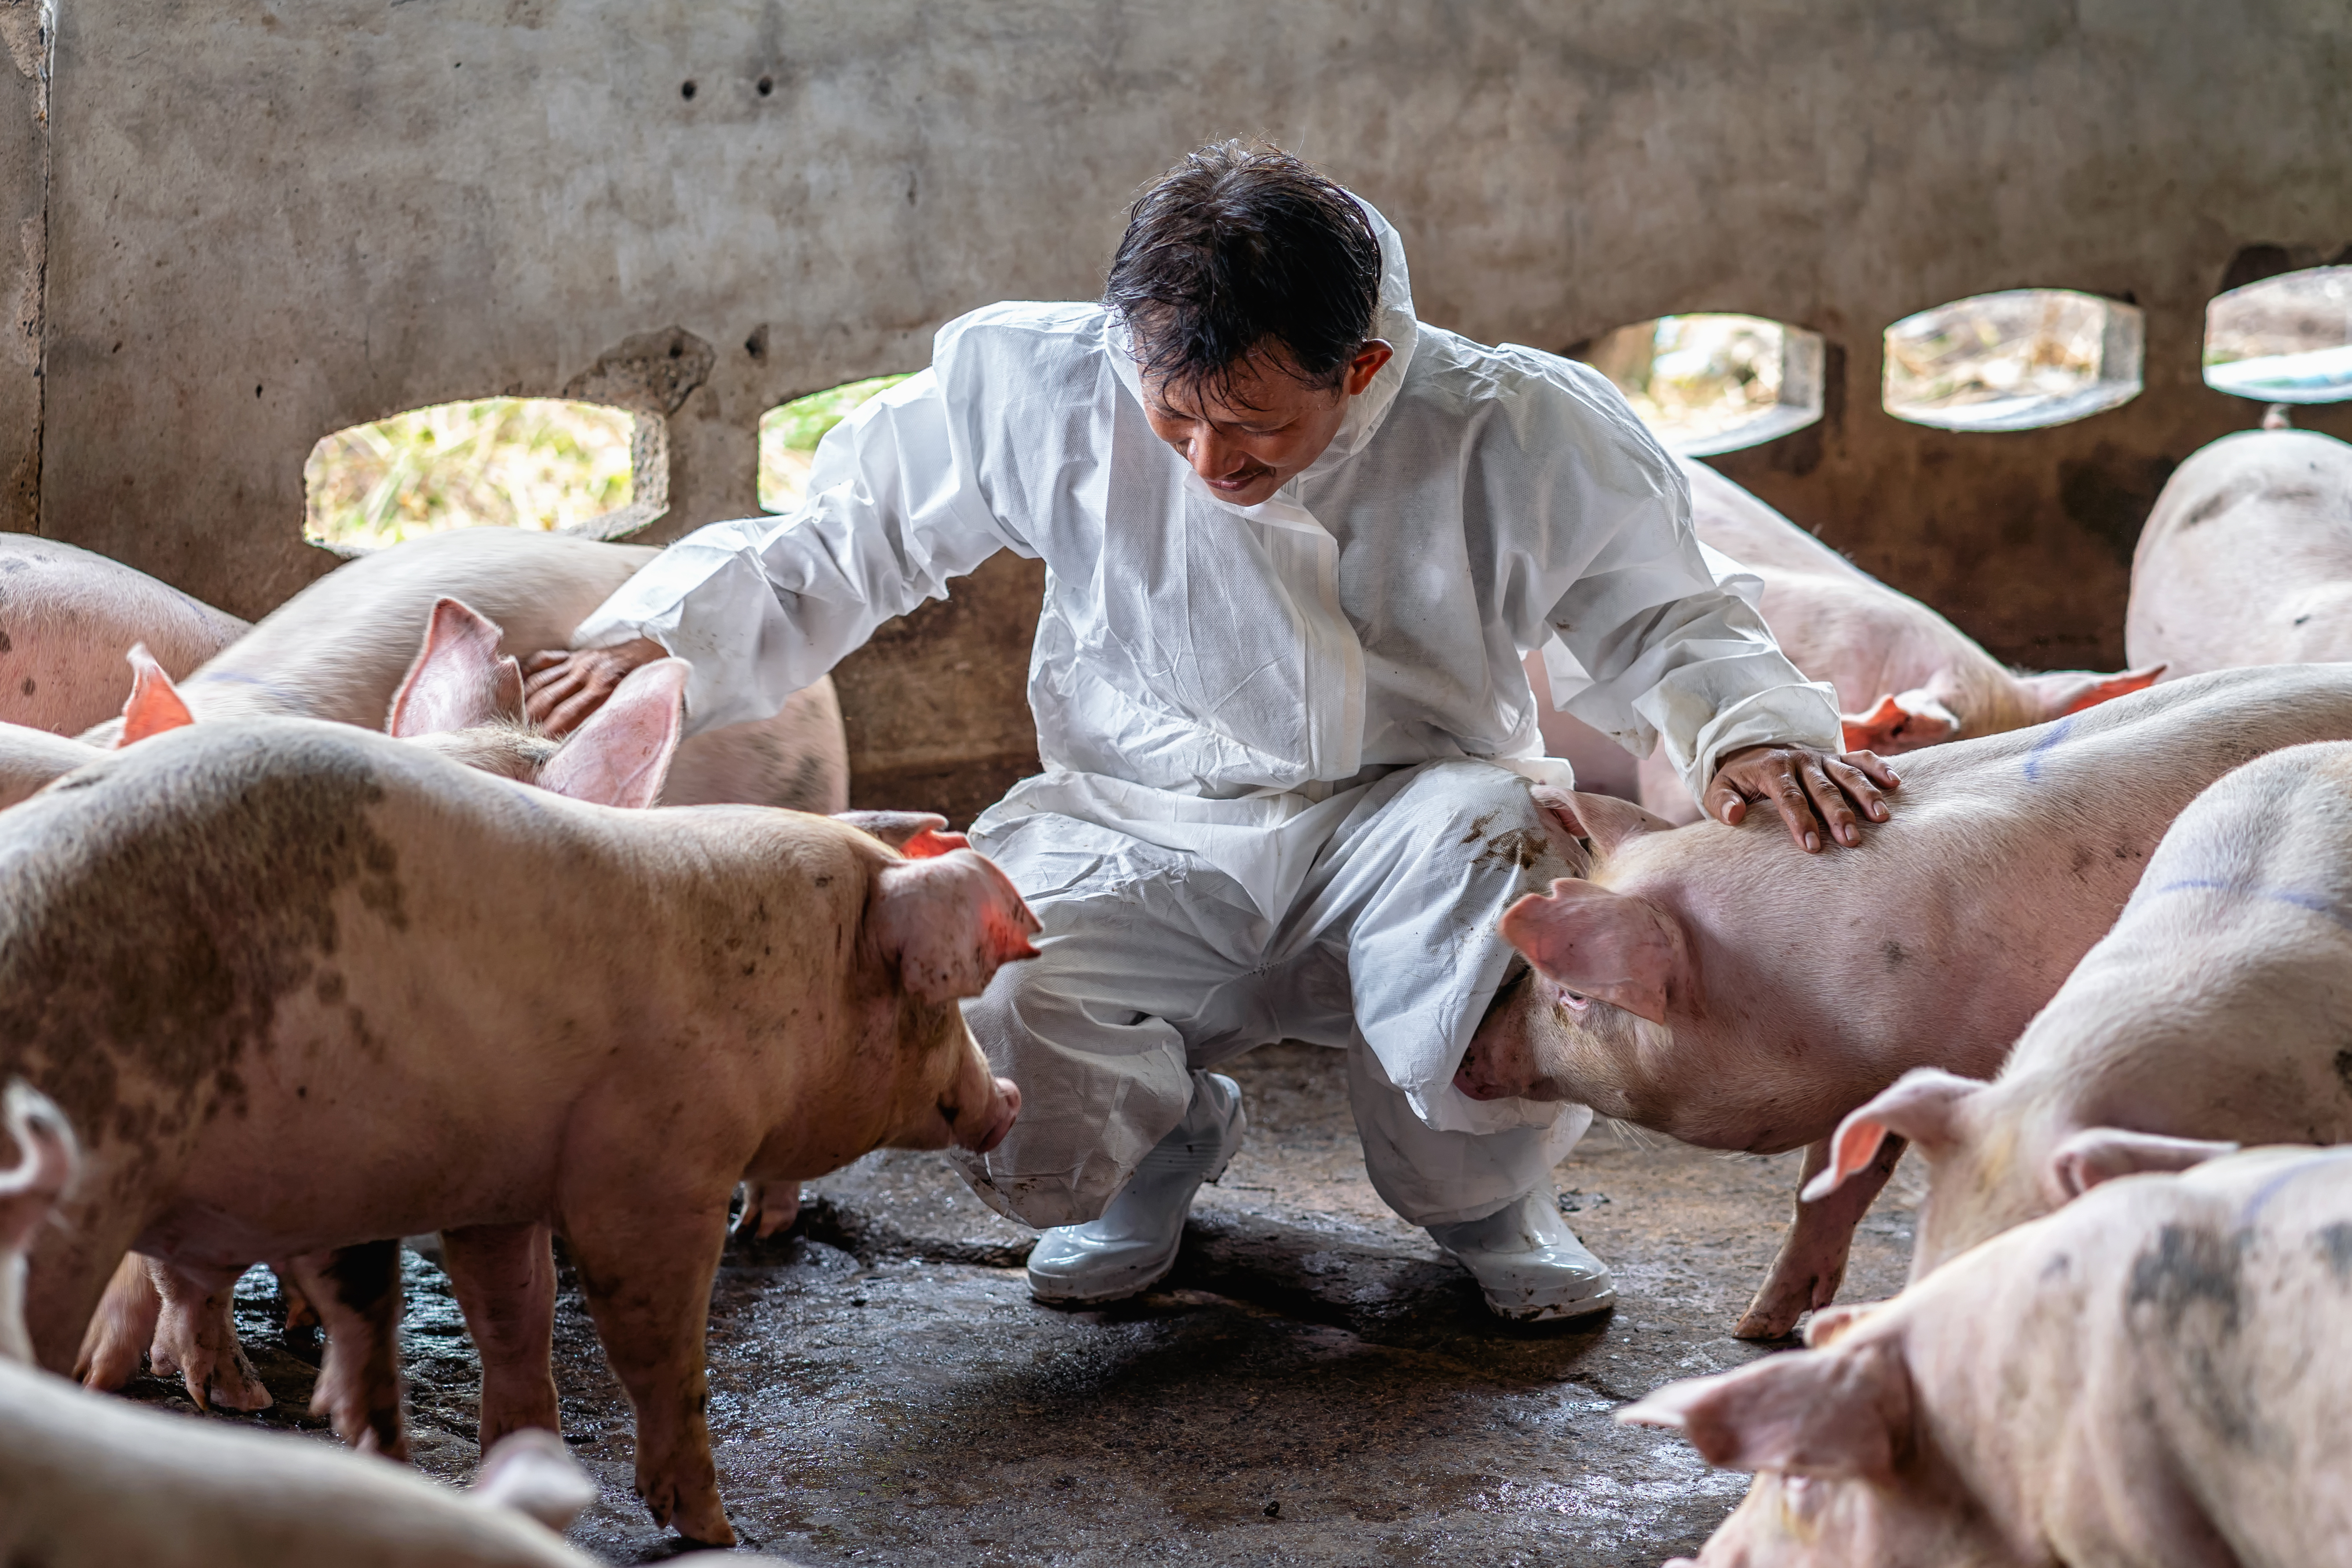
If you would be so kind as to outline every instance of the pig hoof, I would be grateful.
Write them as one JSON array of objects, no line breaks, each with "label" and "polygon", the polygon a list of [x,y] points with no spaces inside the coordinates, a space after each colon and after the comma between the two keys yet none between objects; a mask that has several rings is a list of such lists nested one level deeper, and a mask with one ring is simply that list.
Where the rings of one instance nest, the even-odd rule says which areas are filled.
[{"label": "pig hoof", "polygon": [[232,1363],[217,1367],[207,1381],[212,1405],[221,1408],[251,1414],[272,1406],[273,1399],[248,1360],[240,1352]]},{"label": "pig hoof", "polygon": [[768,1239],[790,1228],[796,1221],[801,1208],[801,1194],[798,1182],[746,1182],[742,1185],[744,1202],[733,1231],[738,1239]]},{"label": "pig hoof", "polygon": [[727,1519],[714,1483],[696,1489],[697,1495],[680,1496],[677,1483],[664,1480],[648,1487],[642,1483],[637,1489],[656,1524],[672,1529],[690,1543],[716,1547],[732,1547],[738,1540]]},{"label": "pig hoof", "polygon": [[1785,1338],[1794,1333],[1800,1317],[1816,1303],[1808,1281],[1805,1289],[1792,1292],[1778,1287],[1776,1282],[1768,1280],[1766,1286],[1759,1291],[1734,1330],[1735,1337],[1744,1340],[1772,1340]]},{"label": "pig hoof", "polygon": [[278,1279],[281,1294],[286,1305],[284,1331],[291,1332],[320,1327],[320,1318],[305,1295],[292,1281],[289,1274],[280,1273]]},{"label": "pig hoof", "polygon": [[102,1330],[95,1321],[73,1372],[77,1379],[89,1388],[106,1393],[119,1390],[142,1369],[142,1352],[131,1337]]}]

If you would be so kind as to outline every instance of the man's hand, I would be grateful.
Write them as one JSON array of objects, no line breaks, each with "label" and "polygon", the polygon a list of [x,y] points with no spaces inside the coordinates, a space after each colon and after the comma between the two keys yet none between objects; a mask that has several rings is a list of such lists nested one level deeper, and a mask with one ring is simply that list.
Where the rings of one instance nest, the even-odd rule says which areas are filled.
[{"label": "man's hand", "polygon": [[1901,781],[1885,762],[1868,751],[1835,754],[1801,746],[1755,745],[1725,755],[1702,803],[1707,816],[1734,826],[1743,820],[1748,801],[1770,800],[1786,822],[1793,840],[1808,853],[1818,852],[1823,844],[1822,826],[1838,843],[1858,847],[1861,837],[1855,810],[1879,823],[1889,816],[1882,793],[1898,789]]},{"label": "man's hand", "polygon": [[640,638],[616,647],[587,650],[548,650],[534,654],[524,663],[526,706],[530,719],[549,735],[560,737],[570,732],[603,705],[625,678],[636,668],[667,656],[665,647],[651,639]]}]

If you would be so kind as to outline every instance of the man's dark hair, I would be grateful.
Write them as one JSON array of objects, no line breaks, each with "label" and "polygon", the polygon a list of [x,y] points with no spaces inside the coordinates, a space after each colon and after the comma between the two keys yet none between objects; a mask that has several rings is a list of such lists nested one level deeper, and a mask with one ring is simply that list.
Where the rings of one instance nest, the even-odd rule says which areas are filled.
[{"label": "man's dark hair", "polygon": [[1300,160],[1267,144],[1229,141],[1201,147],[1139,195],[1110,270],[1103,302],[1125,317],[1146,376],[1193,393],[1227,394],[1234,373],[1256,355],[1278,349],[1272,362],[1311,386],[1334,387],[1372,331],[1381,271],[1380,247],[1362,207],[1343,190]]}]

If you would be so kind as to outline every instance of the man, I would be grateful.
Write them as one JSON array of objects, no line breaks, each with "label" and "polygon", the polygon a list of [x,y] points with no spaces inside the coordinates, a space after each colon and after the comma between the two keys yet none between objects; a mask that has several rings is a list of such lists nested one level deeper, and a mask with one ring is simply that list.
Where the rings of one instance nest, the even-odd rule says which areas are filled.
[{"label": "man", "polygon": [[1414,321],[1401,239],[1375,212],[1290,156],[1230,142],[1199,150],[1139,197],[1100,305],[1008,303],[972,312],[938,333],[932,367],[867,404],[824,439],[798,513],[708,526],[668,549],[576,632],[579,649],[533,659],[531,711],[558,731],[578,721],[636,664],[671,652],[693,661],[688,703],[698,728],[772,713],[872,633],[1002,548],[1045,558],[1050,570],[1029,685],[1045,767],[973,824],[971,840],[1006,869],[1045,924],[1039,959],[1006,968],[966,1016],[995,1068],[1022,1084],[1025,1113],[1003,1145],[963,1164],[975,1190],[1002,1213],[1046,1229],[1028,1264],[1040,1300],[1095,1303],[1139,1292],[1168,1272],[1196,1188],[1222,1173],[1246,1125],[1234,1081],[1208,1068],[1257,1045],[1289,1037],[1340,1047],[1371,1180],[1385,1200],[1472,1269],[1496,1310],[1516,1317],[1574,1316],[1613,1300],[1611,1278],[1559,1217],[1549,1173],[1591,1120],[1584,1108],[1468,1099],[1451,1081],[1468,1039],[1517,960],[1495,930],[1503,910],[1562,873],[1528,782],[1570,780],[1542,751],[1522,655],[1545,643],[1565,705],[1642,752],[1657,738],[1716,816],[1737,822],[1749,800],[1771,799],[1803,848],[1853,842],[1895,780],[1874,757],[1829,755],[1840,733],[1833,699],[1781,657],[1754,608],[1716,583],[1692,536],[1685,480],[1603,379],[1549,353],[1485,347]]}]

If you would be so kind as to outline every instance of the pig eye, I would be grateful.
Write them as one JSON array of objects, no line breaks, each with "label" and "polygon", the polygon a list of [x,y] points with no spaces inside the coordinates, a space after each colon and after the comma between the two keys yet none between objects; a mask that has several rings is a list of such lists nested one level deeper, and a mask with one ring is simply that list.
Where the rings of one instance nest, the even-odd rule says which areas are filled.
[{"label": "pig eye", "polygon": [[1560,1000],[1572,1009],[1580,1011],[1587,1009],[1590,1005],[1590,999],[1584,995],[1562,987],[1559,993]]}]

